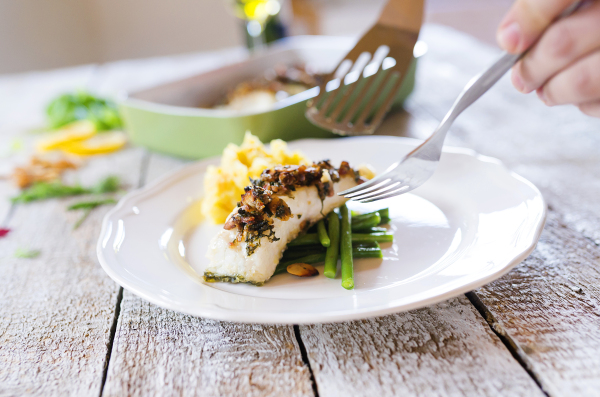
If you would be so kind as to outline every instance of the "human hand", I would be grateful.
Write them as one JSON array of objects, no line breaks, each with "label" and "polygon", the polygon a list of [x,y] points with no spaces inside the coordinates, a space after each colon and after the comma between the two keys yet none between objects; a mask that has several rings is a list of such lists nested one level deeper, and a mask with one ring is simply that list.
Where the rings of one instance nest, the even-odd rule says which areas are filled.
[{"label": "human hand", "polygon": [[517,0],[499,26],[497,37],[499,45],[508,52],[521,53],[534,44],[530,51],[513,67],[512,80],[513,84],[520,92],[527,93],[535,90],[542,101],[549,106],[565,104],[574,104],[585,114],[600,118],[600,1],[590,1],[569,17],[553,22],[566,8],[573,4],[575,0]]}]

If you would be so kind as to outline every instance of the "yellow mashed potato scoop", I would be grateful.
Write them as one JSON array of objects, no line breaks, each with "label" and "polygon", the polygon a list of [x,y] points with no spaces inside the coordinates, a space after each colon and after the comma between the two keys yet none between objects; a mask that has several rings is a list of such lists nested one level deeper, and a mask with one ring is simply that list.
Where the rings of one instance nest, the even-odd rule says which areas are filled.
[{"label": "yellow mashed potato scoop", "polygon": [[205,194],[202,204],[202,215],[216,224],[224,223],[227,217],[235,207],[249,182],[249,178],[258,178],[264,169],[271,168],[278,165],[292,165],[309,164],[310,162],[302,153],[289,151],[285,142],[279,139],[271,141],[269,148],[265,147],[257,137],[247,132],[241,145],[229,144],[223,151],[220,167],[210,166],[207,170],[204,181],[204,190]]}]

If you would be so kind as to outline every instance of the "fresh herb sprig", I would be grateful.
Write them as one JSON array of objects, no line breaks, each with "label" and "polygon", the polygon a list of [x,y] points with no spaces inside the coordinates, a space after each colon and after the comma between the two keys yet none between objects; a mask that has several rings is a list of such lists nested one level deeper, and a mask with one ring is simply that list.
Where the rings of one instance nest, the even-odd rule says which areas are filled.
[{"label": "fresh herb sprig", "polygon": [[87,188],[79,185],[67,185],[57,181],[53,182],[37,182],[11,199],[13,203],[25,203],[54,198],[67,197],[88,194],[99,194],[114,193],[119,189],[120,181],[118,177],[114,176],[108,176],[92,187]]},{"label": "fresh herb sprig", "polygon": [[70,211],[77,210],[83,210],[83,214],[78,220],[73,227],[73,229],[77,229],[89,215],[92,210],[100,206],[108,204],[116,204],[116,200],[112,198],[107,198],[105,199],[98,199],[94,200],[82,201],[71,205],[66,209]]}]

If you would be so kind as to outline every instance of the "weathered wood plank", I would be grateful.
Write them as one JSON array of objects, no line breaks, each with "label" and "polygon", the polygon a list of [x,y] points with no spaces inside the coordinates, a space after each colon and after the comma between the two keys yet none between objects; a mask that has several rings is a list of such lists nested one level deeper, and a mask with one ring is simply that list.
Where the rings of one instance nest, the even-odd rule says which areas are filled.
[{"label": "weathered wood plank", "polygon": [[[129,395],[134,396],[161,395],[246,396],[313,396],[313,391],[308,367],[303,363],[300,350],[292,326],[270,326],[239,324],[208,320],[185,315],[157,307],[125,290],[103,396]],[[184,161],[152,153],[148,167],[146,181],[150,182],[156,178],[183,165]]]},{"label": "weathered wood plank", "polygon": [[463,296],[429,307],[404,313],[360,321],[336,324],[300,326],[301,333],[321,397],[336,396],[509,396],[543,396],[542,392],[524,369],[520,366],[466,298]]},{"label": "weathered wood plank", "polygon": [[518,267],[503,278],[478,290],[477,295],[494,317],[490,320],[502,331],[506,332],[518,346],[521,354],[546,391],[552,396],[571,395],[600,396],[600,248],[563,223],[560,215],[551,211],[546,229],[534,253]]},{"label": "weathered wood plank", "polygon": [[270,326],[239,324],[208,320],[181,314],[155,306],[125,291],[121,307],[121,313],[113,346],[104,396],[147,396],[151,395],[172,396],[313,396],[309,370],[303,363],[292,326]]},{"label": "weathered wood plank", "polygon": [[[78,230],[73,230],[73,225],[81,214],[66,211],[66,206],[77,199],[51,200],[18,206],[8,224],[14,231],[0,241],[0,395],[54,395],[99,396],[119,288],[104,272],[97,263],[95,251],[101,220],[109,207],[96,209]],[[96,158],[78,172],[82,184],[92,184],[109,173],[119,175],[131,186],[137,182],[142,151],[138,149],[129,149],[110,155]],[[32,259],[20,259],[13,256],[18,248],[41,250],[39,257]]]},{"label": "weathered wood plank", "polygon": [[[552,395],[600,395],[600,339],[597,331],[600,327],[600,295],[597,287],[600,283],[599,263],[600,215],[597,199],[600,195],[600,121],[582,115],[573,107],[546,108],[533,95],[525,96],[517,93],[505,78],[462,116],[456,122],[450,137],[450,143],[471,147],[483,154],[500,158],[510,167],[536,184],[541,190],[551,209],[548,222],[538,247],[528,259],[503,278],[478,290],[477,295],[489,312],[489,318],[497,329],[516,344],[516,348],[544,388]],[[430,53],[421,65],[419,87],[408,107],[424,109],[440,119],[469,78],[492,62],[499,52],[459,33],[431,26],[424,36],[430,45]]]}]

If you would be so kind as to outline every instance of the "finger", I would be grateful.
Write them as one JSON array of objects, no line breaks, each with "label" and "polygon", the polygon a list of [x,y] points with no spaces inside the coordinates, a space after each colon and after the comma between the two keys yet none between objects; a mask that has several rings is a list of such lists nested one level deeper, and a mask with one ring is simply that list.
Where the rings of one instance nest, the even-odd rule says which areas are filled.
[{"label": "finger", "polygon": [[552,78],[538,90],[538,94],[543,101],[549,106],[565,104],[580,104],[600,100],[600,51],[598,51],[576,62],[572,65]]},{"label": "finger", "polygon": [[541,86],[554,75],[578,59],[600,48],[600,2],[596,2],[589,8],[581,10],[569,17],[555,23],[543,34],[540,40],[514,68],[512,79],[515,86],[520,92],[528,93],[535,90]]},{"label": "finger", "polygon": [[578,108],[579,106],[580,111],[589,116],[600,118],[600,101],[595,101],[597,102],[591,102],[579,105]]},{"label": "finger", "polygon": [[568,7],[577,0],[516,0],[516,1],[500,24],[497,35],[497,40],[500,47],[509,52],[514,53],[519,53],[524,51],[532,45],[540,36],[545,29]]}]

